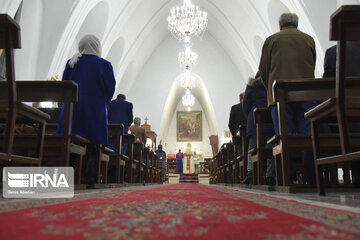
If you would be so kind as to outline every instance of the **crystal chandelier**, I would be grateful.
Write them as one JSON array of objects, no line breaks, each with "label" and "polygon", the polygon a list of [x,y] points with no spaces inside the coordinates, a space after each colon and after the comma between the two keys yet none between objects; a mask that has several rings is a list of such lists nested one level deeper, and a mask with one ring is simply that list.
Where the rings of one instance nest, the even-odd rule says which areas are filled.
[{"label": "crystal chandelier", "polygon": [[198,58],[198,54],[192,51],[191,51],[190,47],[186,47],[186,50],[178,54],[178,62],[179,64],[185,66],[187,70],[197,63]]},{"label": "crystal chandelier", "polygon": [[182,98],[182,104],[186,107],[191,107],[195,105],[195,97],[191,94],[190,89],[187,89],[185,94]]},{"label": "crystal chandelier", "polygon": [[191,89],[195,88],[196,84],[195,83],[196,78],[193,76],[189,70],[186,70],[185,72],[180,79],[180,83],[183,88],[187,89]]},{"label": "crystal chandelier", "polygon": [[196,35],[201,36],[205,32],[207,25],[208,20],[207,19],[207,13],[203,11],[200,11],[198,6],[193,5],[190,0],[184,0],[184,4],[180,7],[178,6],[170,10],[171,15],[168,18],[168,27],[171,33],[178,39],[182,39],[186,36]]}]

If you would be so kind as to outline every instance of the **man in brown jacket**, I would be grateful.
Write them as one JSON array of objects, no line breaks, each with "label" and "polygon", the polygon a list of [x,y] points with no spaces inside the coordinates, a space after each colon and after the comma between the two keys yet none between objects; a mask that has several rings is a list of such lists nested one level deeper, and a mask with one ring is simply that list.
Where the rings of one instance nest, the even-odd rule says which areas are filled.
[{"label": "man in brown jacket", "polygon": [[145,128],[144,128],[140,126],[141,122],[141,119],[139,117],[135,117],[134,119],[134,123],[131,127],[130,125],[130,132],[135,135],[136,139],[137,142],[138,140],[144,144],[144,146],[145,146],[147,138],[146,132]]},{"label": "man in brown jacket", "polygon": [[[274,126],[275,134],[279,136],[279,128],[277,108],[274,99],[272,88],[274,80],[281,79],[314,78],[314,74],[316,58],[315,42],[312,37],[302,32],[297,29],[298,23],[298,15],[291,13],[285,13],[280,16],[279,22],[280,32],[274,34],[267,38],[263,46],[259,69],[264,84],[267,89],[268,97],[268,104],[271,108],[272,115]],[[288,103],[286,106],[286,112],[287,134],[311,134],[310,120],[304,118],[304,113],[313,108],[314,104],[307,102],[301,102],[297,103]],[[302,157],[305,170],[307,173],[307,183],[314,184],[314,168],[312,152],[303,152]]]}]

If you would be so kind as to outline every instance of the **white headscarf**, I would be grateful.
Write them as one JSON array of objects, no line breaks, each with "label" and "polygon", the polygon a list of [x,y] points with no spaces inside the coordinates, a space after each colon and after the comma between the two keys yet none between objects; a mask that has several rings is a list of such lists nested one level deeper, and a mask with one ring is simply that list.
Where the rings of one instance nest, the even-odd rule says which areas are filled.
[{"label": "white headscarf", "polygon": [[96,36],[89,34],[90,35],[86,35],[80,40],[78,48],[79,52],[73,55],[73,56],[70,60],[69,64],[72,69],[75,66],[82,56],[82,54],[93,55],[100,57],[101,57],[101,45],[99,40]]}]

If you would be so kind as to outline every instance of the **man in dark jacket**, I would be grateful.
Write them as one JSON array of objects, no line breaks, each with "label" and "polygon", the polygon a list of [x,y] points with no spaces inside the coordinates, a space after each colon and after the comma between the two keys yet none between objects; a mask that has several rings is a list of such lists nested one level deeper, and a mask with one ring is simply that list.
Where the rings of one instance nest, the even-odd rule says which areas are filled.
[{"label": "man in dark jacket", "polygon": [[232,135],[232,136],[236,136],[236,134],[239,130],[239,125],[246,125],[247,121],[243,111],[242,101],[244,96],[244,92],[239,95],[239,102],[241,102],[237,104],[232,106],[231,108],[228,126]]},{"label": "man in dark jacket", "polygon": [[[250,78],[247,84],[243,101],[243,108],[244,112],[247,117],[247,128],[248,146],[248,150],[252,149],[257,147],[257,140],[256,136],[257,132],[256,127],[254,120],[254,116],[253,112],[255,108],[262,108],[267,107],[267,93],[258,73],[255,78]],[[268,158],[270,159],[266,159],[267,164],[266,175],[266,183],[270,185],[274,185],[275,181],[275,167],[273,158]],[[274,131],[272,124],[263,124],[263,143],[265,144],[269,138],[273,137]],[[249,152],[248,157],[248,162],[247,169],[248,173],[244,183],[252,183],[252,175],[253,167],[251,159],[251,155]],[[264,147],[271,149],[271,145],[268,144]]]},{"label": "man in dark jacket", "polygon": [[[133,123],[133,104],[127,101],[126,100],[126,96],[123,94],[119,94],[116,99],[111,101],[108,107],[108,119],[109,123],[114,123],[123,124],[124,126],[124,134],[128,133],[129,126]],[[127,145],[123,143],[121,151],[123,155],[126,153]]]}]

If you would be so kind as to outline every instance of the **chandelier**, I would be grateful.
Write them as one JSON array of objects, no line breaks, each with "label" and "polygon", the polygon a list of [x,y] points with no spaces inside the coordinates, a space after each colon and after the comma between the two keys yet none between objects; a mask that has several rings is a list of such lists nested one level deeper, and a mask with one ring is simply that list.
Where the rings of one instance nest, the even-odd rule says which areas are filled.
[{"label": "chandelier", "polygon": [[197,63],[198,58],[198,54],[192,51],[191,51],[190,47],[186,47],[186,50],[178,54],[178,62],[179,64],[185,66],[187,70]]},{"label": "chandelier", "polygon": [[195,88],[196,84],[195,83],[196,78],[193,76],[189,70],[186,70],[185,72],[180,79],[180,83],[183,88],[187,89],[191,89]]},{"label": "chandelier", "polygon": [[200,11],[198,6],[193,5],[190,0],[184,0],[184,4],[180,7],[178,6],[170,10],[171,15],[168,18],[168,27],[171,33],[178,39],[182,39],[186,36],[196,35],[201,36],[205,32],[207,25],[208,20],[207,19],[207,13],[203,11]]},{"label": "chandelier", "polygon": [[191,107],[195,105],[195,97],[191,94],[190,89],[187,89],[185,94],[182,98],[182,104],[186,107]]}]

